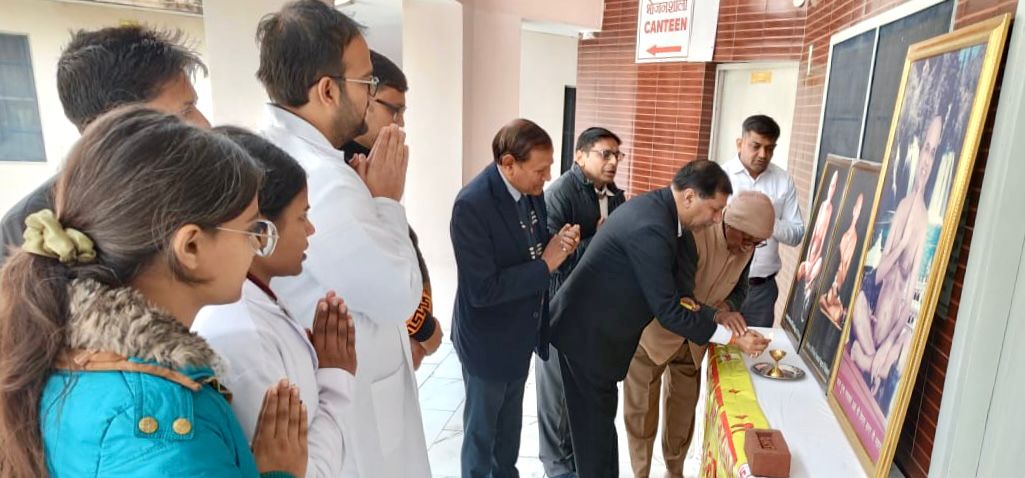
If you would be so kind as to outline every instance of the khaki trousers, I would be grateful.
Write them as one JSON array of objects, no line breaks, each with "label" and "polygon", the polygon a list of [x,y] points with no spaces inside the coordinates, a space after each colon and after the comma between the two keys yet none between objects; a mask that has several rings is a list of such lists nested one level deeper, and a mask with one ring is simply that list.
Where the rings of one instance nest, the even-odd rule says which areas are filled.
[{"label": "khaki trousers", "polygon": [[688,340],[684,342],[668,361],[661,364],[655,363],[641,345],[637,348],[624,383],[624,418],[632,467],[636,478],[648,478],[650,471],[653,446],[656,436],[659,419],[660,388],[664,388],[666,397],[663,409],[662,449],[669,475],[682,477],[683,463],[691,441],[694,429],[696,406],[700,392],[700,364],[695,365]]}]

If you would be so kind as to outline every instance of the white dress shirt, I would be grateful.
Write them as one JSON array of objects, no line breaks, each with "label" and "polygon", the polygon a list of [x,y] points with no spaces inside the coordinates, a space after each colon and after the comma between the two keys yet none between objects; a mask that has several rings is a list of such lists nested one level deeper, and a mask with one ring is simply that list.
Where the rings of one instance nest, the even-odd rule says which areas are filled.
[{"label": "white dress shirt", "polygon": [[769,197],[773,204],[776,218],[773,235],[767,241],[766,246],[755,250],[749,273],[750,278],[765,278],[777,273],[781,267],[781,261],[778,250],[779,243],[795,247],[801,243],[805,230],[805,226],[799,208],[796,187],[792,178],[781,168],[771,163],[756,179],[752,177],[738,157],[723,164],[723,168],[730,178],[734,196],[742,191],[753,190],[764,194]]},{"label": "white dress shirt", "polygon": [[608,205],[609,197],[613,197],[615,195],[606,185],[601,189],[594,188],[598,198],[600,217],[603,219],[607,219],[609,212]]}]

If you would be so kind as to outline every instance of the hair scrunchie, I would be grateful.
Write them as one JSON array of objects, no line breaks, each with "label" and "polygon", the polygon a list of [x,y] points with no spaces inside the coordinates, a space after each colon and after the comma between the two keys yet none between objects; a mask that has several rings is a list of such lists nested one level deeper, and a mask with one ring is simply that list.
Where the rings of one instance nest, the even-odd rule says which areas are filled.
[{"label": "hair scrunchie", "polygon": [[53,211],[49,209],[44,209],[30,215],[25,219],[26,229],[23,236],[24,240],[22,247],[24,251],[40,256],[58,259],[62,263],[68,265],[94,262],[96,257],[93,241],[82,232],[72,228],[65,228],[61,225]]}]

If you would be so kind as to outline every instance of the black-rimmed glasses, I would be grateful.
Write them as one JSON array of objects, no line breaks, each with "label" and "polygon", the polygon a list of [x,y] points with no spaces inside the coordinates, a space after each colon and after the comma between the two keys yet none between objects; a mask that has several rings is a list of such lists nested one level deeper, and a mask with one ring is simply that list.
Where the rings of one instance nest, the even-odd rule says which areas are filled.
[{"label": "black-rimmed glasses", "polygon": [[405,105],[397,105],[377,98],[373,98],[375,102],[385,107],[392,115],[392,121],[397,123],[399,117],[403,116],[407,108]]}]

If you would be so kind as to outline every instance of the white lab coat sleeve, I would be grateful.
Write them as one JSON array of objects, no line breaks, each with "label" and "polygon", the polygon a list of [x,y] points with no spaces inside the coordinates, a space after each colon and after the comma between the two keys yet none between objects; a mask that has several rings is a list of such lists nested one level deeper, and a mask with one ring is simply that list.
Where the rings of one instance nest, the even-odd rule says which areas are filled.
[{"label": "white lab coat sleeve", "polygon": [[774,227],[773,237],[779,242],[791,246],[796,246],[800,244],[804,235],[805,229],[805,225],[799,209],[796,187],[792,179],[787,177],[787,190],[784,195],[781,209]]},{"label": "white lab coat sleeve", "polygon": [[[287,376],[282,354],[287,352],[278,346],[275,338],[269,332],[262,331],[255,333],[241,333],[214,337],[212,341],[216,350],[230,361],[231,369],[225,384],[232,393],[231,405],[242,427],[247,439],[251,443],[267,389]],[[308,434],[308,448],[309,452],[307,477],[340,477],[345,453],[343,411],[352,403],[354,376],[340,369],[319,369],[316,374],[318,382],[318,409],[312,418]]]},{"label": "white lab coat sleeve", "polygon": [[352,400],[355,377],[347,371],[333,368],[321,368],[316,373],[319,390],[318,396],[319,404],[317,412],[313,418],[308,433],[308,458],[307,477],[330,478],[341,476],[344,462],[346,429],[343,417],[346,409],[352,405]]},{"label": "white lab coat sleeve", "polygon": [[363,183],[354,184],[347,178],[323,180],[320,185],[312,172],[310,178],[311,203],[310,218],[318,231],[310,238],[309,257],[305,267],[324,290],[334,290],[350,308],[383,325],[396,325],[404,323],[413,313],[420,302],[423,284],[417,258],[409,236],[409,228],[402,205],[391,199],[369,197]]}]

